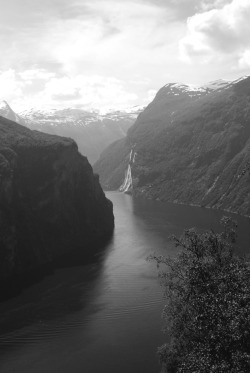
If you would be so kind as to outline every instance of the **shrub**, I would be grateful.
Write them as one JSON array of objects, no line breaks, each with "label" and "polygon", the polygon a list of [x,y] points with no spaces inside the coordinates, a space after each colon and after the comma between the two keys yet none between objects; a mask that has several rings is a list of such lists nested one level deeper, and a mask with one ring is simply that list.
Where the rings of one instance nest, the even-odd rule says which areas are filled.
[{"label": "shrub", "polygon": [[163,311],[163,318],[165,322],[165,330],[170,336],[170,342],[160,347],[158,351],[163,371],[170,373],[207,373],[213,372],[224,373],[250,372],[250,286],[249,266],[246,259],[237,257],[233,252],[233,246],[236,236],[236,223],[229,218],[223,217],[222,222],[224,230],[221,234],[210,231],[203,233],[199,233],[194,229],[186,230],[181,238],[173,237],[176,246],[182,248],[175,259],[159,256],[151,256],[150,259],[156,261],[157,266],[161,268],[159,275],[166,299],[166,304]]}]

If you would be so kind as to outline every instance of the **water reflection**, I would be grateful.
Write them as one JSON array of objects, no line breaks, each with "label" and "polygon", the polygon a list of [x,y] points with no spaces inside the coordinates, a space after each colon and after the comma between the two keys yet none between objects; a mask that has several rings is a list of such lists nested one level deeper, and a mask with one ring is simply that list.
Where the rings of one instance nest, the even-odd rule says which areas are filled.
[{"label": "water reflection", "polygon": [[199,231],[203,231],[211,229],[219,233],[223,229],[220,223],[221,218],[224,216],[228,216],[235,220],[238,224],[237,233],[237,252],[242,253],[250,253],[250,219],[229,212],[212,209],[183,205],[179,205],[166,202],[150,201],[145,202],[145,199],[141,198],[133,199],[133,213],[142,219],[153,228],[154,232],[157,231],[157,234],[161,235],[167,242],[170,235],[174,234],[175,235],[180,236],[185,229],[195,228]]},{"label": "water reflection", "polygon": [[[217,229],[219,220],[223,213],[216,211],[135,199],[130,196],[119,193],[109,193],[108,197],[114,202],[115,224],[115,233],[105,250],[96,256],[95,261],[84,266],[69,268],[61,268],[38,284],[24,291],[21,296],[0,304],[0,373],[24,372],[29,373],[66,373],[77,372],[97,373],[101,372],[118,373],[150,373],[160,371],[155,353],[157,347],[163,343],[165,337],[161,333],[161,321],[160,317],[163,305],[162,292],[157,280],[157,270],[153,264],[146,262],[145,258],[154,251],[158,254],[175,254],[175,248],[168,238],[171,234],[180,235],[185,227],[195,226],[199,229],[210,227]],[[249,220],[240,218],[240,234],[244,233],[243,243],[246,250],[246,242],[249,242]]]}]

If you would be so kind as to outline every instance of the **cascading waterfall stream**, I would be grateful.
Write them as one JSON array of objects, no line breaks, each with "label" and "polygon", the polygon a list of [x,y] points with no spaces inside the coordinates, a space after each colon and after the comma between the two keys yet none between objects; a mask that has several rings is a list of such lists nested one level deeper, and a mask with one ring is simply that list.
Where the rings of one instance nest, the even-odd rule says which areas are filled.
[{"label": "cascading waterfall stream", "polygon": [[133,184],[131,183],[133,182],[132,180],[131,163],[134,163],[136,154],[137,153],[133,150],[135,149],[131,149],[129,159],[129,163],[126,171],[124,180],[122,185],[120,186],[119,191],[124,192],[124,193],[129,192],[132,188]]},{"label": "cascading waterfall stream", "polygon": [[122,185],[119,189],[121,192],[128,192],[130,188],[132,185],[132,181],[131,168],[130,164],[129,164],[126,172],[124,181]]}]

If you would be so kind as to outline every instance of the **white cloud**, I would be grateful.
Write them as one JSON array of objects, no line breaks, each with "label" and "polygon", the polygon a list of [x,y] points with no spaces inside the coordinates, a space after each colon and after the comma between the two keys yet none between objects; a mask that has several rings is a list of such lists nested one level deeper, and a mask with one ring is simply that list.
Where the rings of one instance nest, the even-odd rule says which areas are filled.
[{"label": "white cloud", "polygon": [[[55,76],[55,74],[51,74],[45,70],[38,70],[34,69],[25,71],[20,74],[16,74],[14,70],[10,70],[5,72],[0,75],[0,92],[4,98],[11,104],[16,111],[21,111],[30,107],[39,109],[44,108],[53,108],[80,107],[85,109],[96,108],[101,108],[103,109],[119,107],[126,107],[134,104],[135,100],[138,98],[136,94],[131,92],[124,82],[112,77],[105,77],[96,75],[88,76],[80,74],[75,76]],[[35,93],[33,89],[30,93],[30,85],[35,86],[38,78],[45,80],[41,88]]]},{"label": "white cloud", "polygon": [[231,0],[202,0],[204,1],[199,1],[199,4],[197,4],[200,10],[204,11],[208,11],[208,10],[221,8],[225,5],[231,2]]},{"label": "white cloud", "polygon": [[246,50],[245,50],[241,56],[239,60],[239,67],[243,69],[250,68],[250,49]]},{"label": "white cloud", "polygon": [[[244,70],[249,64],[249,1],[237,0],[84,0],[29,1],[10,0],[0,13],[1,34],[0,39],[1,58],[0,65],[2,84],[1,92],[9,102],[21,106],[39,106],[43,105],[56,107],[80,105],[106,106],[140,104],[147,100],[147,91],[158,89],[169,81],[188,81],[198,84],[208,79],[227,78],[224,73],[230,71],[236,75],[236,70],[231,69],[233,65]],[[179,42],[181,38],[180,48],[182,55],[182,61],[179,57]],[[205,64],[213,59],[217,63]],[[186,24],[186,17],[192,15]],[[186,64],[183,59],[191,63]]]},{"label": "white cloud", "polygon": [[2,99],[6,99],[20,96],[23,92],[22,90],[23,86],[22,82],[21,82],[16,79],[16,75],[14,69],[10,69],[5,71],[0,71],[0,98]]},{"label": "white cloud", "polygon": [[148,98],[147,96],[148,102],[154,101],[152,100],[155,98],[157,91],[158,90],[151,89],[149,90],[148,90],[147,94]]},{"label": "white cloud", "polygon": [[[60,16],[60,12],[46,13],[47,17],[40,16],[44,12],[36,12],[40,15],[39,21],[29,27],[24,21],[19,20],[20,30],[13,35],[15,43],[19,47],[2,60],[18,72],[18,79],[23,82],[25,99],[21,98],[15,100],[15,105],[27,105],[29,99],[31,105],[37,105],[42,103],[56,107],[68,104],[102,106],[106,106],[138,104],[146,98],[148,89],[162,86],[165,82],[165,76],[171,69],[170,65],[176,67],[175,56],[178,50],[178,38],[182,35],[183,27],[177,23],[170,21],[169,9],[160,7],[153,3],[136,0],[121,1],[115,0],[88,0],[80,1],[72,0],[72,10],[75,16],[69,17]],[[4,51],[5,57],[10,44],[6,38],[0,38],[0,49]],[[1,45],[2,40],[6,41],[5,45]],[[26,13],[24,20],[28,22]]]},{"label": "white cloud", "polygon": [[115,106],[126,105],[138,97],[133,93],[127,92],[123,84],[120,80],[110,77],[76,75],[78,76],[70,77],[66,76],[52,79],[46,83],[43,95],[51,100],[52,102],[65,99],[70,103],[87,108]]},{"label": "white cloud", "polygon": [[[85,0],[83,13],[79,12],[78,17],[70,19],[53,18],[48,20],[41,35],[35,35],[39,40],[38,51],[33,52],[32,57],[42,61],[45,55],[49,60],[61,65],[61,70],[64,74],[75,75],[81,74],[88,75],[113,76],[123,80],[141,80],[148,76],[152,81],[152,75],[156,75],[154,71],[172,62],[178,47],[178,39],[183,33],[184,26],[170,20],[170,10],[154,5],[132,0],[124,1],[111,0],[107,1]],[[32,43],[36,42],[35,38]]]},{"label": "white cloud", "polygon": [[240,67],[244,65],[244,56],[250,48],[250,21],[250,0],[234,0],[223,6],[221,1],[216,1],[213,3],[221,6],[217,9],[214,9],[196,14],[188,19],[187,24],[187,33],[180,43],[180,50],[182,58],[188,60],[193,60],[197,57],[202,62],[209,62],[214,59],[218,62],[225,60],[229,60],[233,63],[238,62]]},{"label": "white cloud", "polygon": [[22,80],[26,81],[39,80],[47,80],[51,78],[55,77],[55,73],[49,72],[44,69],[38,68],[33,68],[21,72],[18,74]]}]

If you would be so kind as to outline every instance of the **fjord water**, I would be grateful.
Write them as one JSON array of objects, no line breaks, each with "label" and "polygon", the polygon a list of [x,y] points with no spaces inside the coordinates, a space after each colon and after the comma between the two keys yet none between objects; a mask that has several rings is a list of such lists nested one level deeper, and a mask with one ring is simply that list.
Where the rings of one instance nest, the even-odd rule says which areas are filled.
[{"label": "fjord water", "polygon": [[[218,223],[224,212],[131,198],[131,196],[116,192],[111,192],[106,195],[114,202],[115,229],[113,238],[102,252],[88,265],[59,269],[39,283],[27,289],[19,296],[0,304],[0,373],[8,373],[118,373],[151,373],[160,371],[156,355],[157,346],[161,345],[166,338],[162,333],[161,311],[164,303],[161,289],[157,280],[157,270],[154,264],[145,260],[150,253],[174,255],[176,250],[168,238],[172,234],[180,235],[185,228],[196,226],[199,229],[213,228],[218,229]],[[247,253],[250,234],[250,220],[237,217],[239,225],[239,243],[243,251]]]}]

